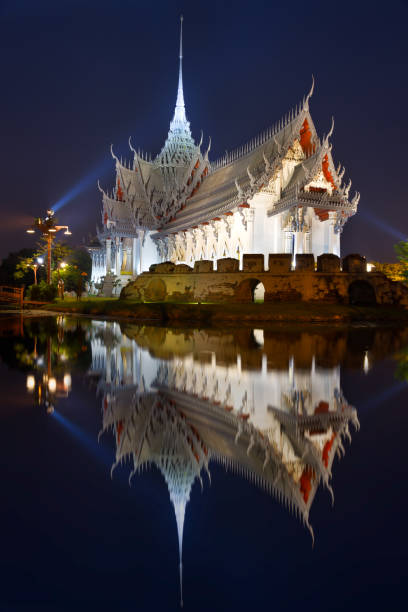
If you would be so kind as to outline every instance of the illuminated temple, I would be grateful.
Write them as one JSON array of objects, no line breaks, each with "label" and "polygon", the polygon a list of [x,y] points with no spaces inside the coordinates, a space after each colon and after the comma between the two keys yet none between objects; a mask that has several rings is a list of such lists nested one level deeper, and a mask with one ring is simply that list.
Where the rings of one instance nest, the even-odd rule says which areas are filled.
[{"label": "illuminated temple", "polygon": [[182,31],[180,33],[179,76],[176,105],[167,138],[161,151],[154,157],[135,150],[129,138],[132,160],[120,160],[111,149],[115,161],[116,179],[113,189],[106,191],[99,187],[102,194],[102,228],[97,228],[97,238],[89,247],[93,262],[92,281],[107,289],[115,285],[122,286],[153,264],[168,261],[190,265],[200,260],[216,260],[225,257],[237,258],[242,266],[242,254],[264,254],[266,267],[269,253],[292,253],[294,263],[296,254],[340,254],[340,234],[345,223],[357,210],[359,195],[350,196],[351,181],[343,183],[344,167],[334,165],[330,140],[334,124],[323,138],[319,138],[310,113],[309,104],[315,84],[301,102],[272,127],[237,149],[225,154],[221,159],[209,161],[211,141],[204,147],[202,136],[198,144],[193,139],[185,109],[182,73]]},{"label": "illuminated temple", "polygon": [[344,438],[351,440],[349,425],[359,426],[356,410],[347,403],[340,388],[340,367],[338,363],[328,364],[326,352],[322,353],[322,343],[316,348],[306,336],[295,344],[265,339],[261,330],[246,330],[239,338],[232,333],[228,339],[216,333],[195,330],[189,334],[161,328],[132,328],[129,335],[122,334],[118,323],[94,322],[91,336],[92,364],[89,374],[95,378],[102,397],[103,432],[113,431],[116,444],[116,465],[130,460],[132,468],[129,480],[145,469],[157,467],[165,480],[176,518],[179,546],[180,580],[182,580],[182,541],[186,508],[195,482],[203,484],[210,478],[211,463],[216,462],[233,473],[239,474],[274,497],[304,523],[314,537],[308,516],[318,487],[321,483],[335,499],[330,484],[334,456],[344,454]]}]

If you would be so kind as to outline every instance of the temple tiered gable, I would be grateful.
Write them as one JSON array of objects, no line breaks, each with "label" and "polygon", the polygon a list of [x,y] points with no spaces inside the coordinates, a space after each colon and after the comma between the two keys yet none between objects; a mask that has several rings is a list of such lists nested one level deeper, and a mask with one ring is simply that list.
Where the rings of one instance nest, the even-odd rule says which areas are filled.
[{"label": "temple tiered gable", "polygon": [[357,210],[359,195],[350,196],[351,181],[343,182],[345,169],[333,163],[331,138],[334,127],[334,120],[326,136],[319,138],[308,107],[314,88],[314,81],[309,92],[298,105],[272,127],[243,146],[212,162],[208,159],[212,140],[203,148],[203,136],[197,145],[192,136],[185,109],[182,72],[182,29],[180,35],[179,74],[176,104],[167,139],[160,153],[154,158],[137,152],[129,139],[133,159],[129,161],[120,160],[111,148],[116,167],[116,178],[114,190],[108,193],[102,189],[102,228],[97,231],[102,252],[91,251],[94,259],[93,280],[97,283],[104,276],[114,276],[124,281],[134,277],[154,263],[169,261],[191,265],[202,259],[215,261],[221,257],[235,257],[241,262],[243,253],[263,253],[266,261],[269,253],[292,253],[294,258],[299,253],[329,253],[340,254],[340,235],[345,223]]}]

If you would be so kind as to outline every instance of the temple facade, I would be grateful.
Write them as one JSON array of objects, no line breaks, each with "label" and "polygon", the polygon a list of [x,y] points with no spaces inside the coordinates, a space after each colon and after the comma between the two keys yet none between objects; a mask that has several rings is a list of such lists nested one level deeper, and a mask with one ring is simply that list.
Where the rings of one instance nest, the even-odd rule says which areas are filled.
[{"label": "temple facade", "polygon": [[230,257],[238,259],[242,267],[242,254],[264,254],[266,270],[269,254],[278,253],[292,254],[294,268],[297,254],[340,254],[340,236],[345,223],[357,210],[359,195],[350,196],[351,180],[343,182],[345,170],[340,164],[334,165],[331,140],[334,122],[326,135],[319,138],[310,113],[309,104],[315,83],[300,103],[272,127],[237,149],[225,154],[221,159],[210,161],[211,138],[203,148],[203,136],[197,144],[193,138],[185,109],[182,72],[182,24],[181,20],[178,89],[174,114],[164,146],[155,158],[135,150],[129,138],[131,161],[120,160],[110,148],[115,163],[116,177],[114,188],[107,192],[99,186],[102,196],[102,227],[97,227],[97,240],[88,247],[93,260],[92,281],[109,287],[122,286],[155,263],[167,261],[192,265],[197,261]]}]

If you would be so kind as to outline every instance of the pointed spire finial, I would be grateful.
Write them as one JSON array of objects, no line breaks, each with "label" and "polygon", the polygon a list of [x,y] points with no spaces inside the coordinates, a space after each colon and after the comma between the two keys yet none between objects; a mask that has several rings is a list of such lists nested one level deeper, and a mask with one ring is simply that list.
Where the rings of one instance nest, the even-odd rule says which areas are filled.
[{"label": "pointed spire finial", "polygon": [[182,29],[183,19],[183,15],[181,15],[180,18],[180,46],[179,59],[182,59],[183,55],[182,54]]},{"label": "pointed spire finial", "polygon": [[176,105],[176,114],[178,109],[182,114],[181,118],[185,119],[184,102],[183,88],[182,71],[182,60],[183,56],[182,51],[182,33],[183,17],[181,14],[180,19],[180,39],[179,62],[179,76],[178,91]]}]

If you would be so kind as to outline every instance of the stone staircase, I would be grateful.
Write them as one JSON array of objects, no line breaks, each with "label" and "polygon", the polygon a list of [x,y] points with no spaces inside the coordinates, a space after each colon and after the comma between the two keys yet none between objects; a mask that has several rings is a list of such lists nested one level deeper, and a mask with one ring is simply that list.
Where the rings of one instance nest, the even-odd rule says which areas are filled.
[{"label": "stone staircase", "polygon": [[[129,279],[133,278],[131,274],[127,275],[121,275],[119,278],[114,275],[106,275],[104,279],[98,292],[98,296],[104,297],[108,297],[119,296],[121,291],[123,287],[127,285]],[[121,281],[118,284],[117,280]]]}]

